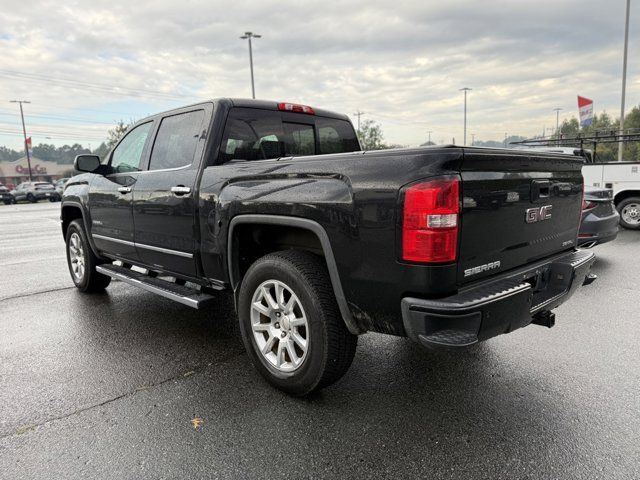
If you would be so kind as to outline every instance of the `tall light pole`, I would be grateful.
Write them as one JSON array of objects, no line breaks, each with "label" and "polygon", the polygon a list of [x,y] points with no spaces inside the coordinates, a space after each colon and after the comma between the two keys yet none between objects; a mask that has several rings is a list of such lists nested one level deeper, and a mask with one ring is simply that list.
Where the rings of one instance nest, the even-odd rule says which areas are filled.
[{"label": "tall light pole", "polygon": [[473,90],[469,87],[465,87],[459,90],[464,92],[464,135],[463,137],[464,143],[462,144],[466,146],[466,142],[467,120],[467,92]]},{"label": "tall light pole", "polygon": [[431,135],[432,131],[427,131],[428,135],[428,145],[431,145]]},{"label": "tall light pole", "polygon": [[253,68],[252,45],[252,38],[261,38],[261,35],[255,34],[249,31],[244,33],[246,34],[238,38],[244,39],[248,39],[249,51],[250,64],[251,82],[252,94],[252,98],[255,99],[255,95],[254,74]]},{"label": "tall light pole", "polygon": [[[625,34],[624,40],[623,61],[622,88],[621,108],[620,123],[620,133],[623,134],[624,132],[625,99],[626,89],[627,56],[628,50],[629,19],[630,13],[630,0],[627,0],[626,5]],[[623,149],[624,144],[622,140],[619,142],[618,161],[622,161]]]},{"label": "tall light pole", "polygon": [[557,141],[557,145],[560,145],[560,140],[559,121],[559,112],[564,109],[557,107],[552,110],[556,112],[556,131]]},{"label": "tall light pole", "polygon": [[472,141],[471,146],[474,146],[475,140],[475,135],[476,135],[475,133],[471,133]]},{"label": "tall light pole", "polygon": [[23,110],[23,103],[26,104],[32,103],[30,101],[22,100],[11,100],[10,103],[18,103],[20,108],[21,119],[24,139],[24,145],[28,164],[29,176],[29,181],[32,181],[31,167],[30,158],[30,154],[27,141],[26,131]]}]

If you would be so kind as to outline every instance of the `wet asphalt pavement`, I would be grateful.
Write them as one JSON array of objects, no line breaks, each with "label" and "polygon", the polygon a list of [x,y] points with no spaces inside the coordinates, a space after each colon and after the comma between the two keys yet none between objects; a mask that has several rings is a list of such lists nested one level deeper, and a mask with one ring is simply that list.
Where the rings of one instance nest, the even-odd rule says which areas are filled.
[{"label": "wet asphalt pavement", "polygon": [[[59,204],[0,206],[0,478],[377,478],[504,478],[621,479],[640,478],[640,232],[622,231],[617,241],[596,248],[598,282],[581,290],[557,311],[557,325],[551,330],[534,325],[461,352],[429,353],[405,339],[373,334],[361,336],[354,365],[340,382],[307,399],[292,399],[268,386],[252,368],[233,329],[234,318],[228,299],[221,296],[220,308],[202,313],[115,281],[103,295],[82,295],[74,289],[68,274],[58,219]],[[195,417],[203,421],[197,430],[191,422]]]}]

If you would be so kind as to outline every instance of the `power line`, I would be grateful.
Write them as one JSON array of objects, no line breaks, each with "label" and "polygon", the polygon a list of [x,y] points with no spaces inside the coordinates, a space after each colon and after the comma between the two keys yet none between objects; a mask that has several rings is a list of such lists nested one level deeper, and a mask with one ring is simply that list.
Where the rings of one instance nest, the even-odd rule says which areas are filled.
[{"label": "power line", "polygon": [[[68,120],[74,122],[94,124],[113,125],[117,122],[107,122],[95,120],[85,119],[73,117],[61,116],[57,116],[43,115],[30,113],[25,116],[28,118],[37,118],[57,120]],[[15,117],[16,113],[6,113],[0,110],[0,116]]]},{"label": "power line", "polygon": [[22,81],[27,81],[39,83],[55,84],[82,90],[97,91],[114,94],[128,96],[143,96],[168,100],[178,101],[182,99],[189,98],[196,99],[196,96],[177,93],[170,93],[154,90],[145,89],[89,82],[45,75],[20,72],[0,69],[0,76],[7,78],[16,78]]},{"label": "power line", "polygon": [[[106,142],[106,138],[91,137],[82,135],[78,136],[65,135],[53,134],[42,134],[36,133],[35,136],[38,137],[43,137],[42,140],[38,140],[38,143],[46,143],[45,140],[64,140],[69,141],[73,140],[79,142],[87,141],[102,142]],[[18,132],[6,132],[0,129],[0,136],[7,137],[22,137],[22,134]]]},{"label": "power line", "polygon": [[[90,125],[78,125],[72,126],[41,123],[30,123],[30,132],[39,131],[52,131],[58,133],[75,133],[79,131],[89,133],[99,133],[106,132],[108,129],[104,126],[96,126],[95,128]],[[14,124],[5,122],[0,122],[0,128],[5,129],[10,129],[14,127]]]}]

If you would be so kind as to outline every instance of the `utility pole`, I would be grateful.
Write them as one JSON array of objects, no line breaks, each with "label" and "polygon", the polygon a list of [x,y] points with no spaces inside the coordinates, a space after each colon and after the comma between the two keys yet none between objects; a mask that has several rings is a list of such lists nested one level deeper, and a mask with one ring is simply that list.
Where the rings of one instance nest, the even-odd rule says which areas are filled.
[{"label": "utility pole", "polygon": [[361,116],[365,114],[365,112],[363,112],[358,109],[358,110],[352,115],[357,116],[357,133],[360,134],[360,122]]},{"label": "utility pole", "polygon": [[28,164],[29,176],[29,181],[32,181],[31,165],[30,158],[30,154],[27,142],[27,138],[24,118],[23,109],[23,104],[30,104],[30,101],[22,100],[11,100],[10,103],[18,103],[20,108],[21,119],[24,139],[24,145]]},{"label": "utility pole", "polygon": [[559,113],[562,109],[563,108],[557,107],[552,110],[556,112],[556,131],[557,141],[557,145],[560,145],[560,140],[559,121]]},{"label": "utility pole", "polygon": [[472,141],[471,146],[474,146],[475,138],[476,133],[475,135],[475,133],[471,133]]},{"label": "utility pole", "polygon": [[466,145],[466,141],[467,121],[467,92],[473,90],[469,87],[465,87],[459,90],[464,92],[464,134],[463,141],[464,139],[463,145],[467,146]]},{"label": "utility pole", "polygon": [[[621,108],[620,123],[620,134],[624,134],[625,97],[626,93],[626,80],[627,64],[628,42],[629,27],[630,5],[630,0],[627,0],[626,5],[625,34],[624,40],[623,63],[622,86]],[[623,143],[622,139],[619,143],[618,157],[618,161],[622,161],[624,141]]]},{"label": "utility pole", "polygon": [[431,145],[431,135],[432,131],[428,131],[427,134],[428,132],[428,144]]},{"label": "utility pole", "polygon": [[507,143],[508,133],[506,132],[505,131],[504,147],[507,148]]},{"label": "utility pole", "polygon": [[253,68],[252,45],[252,38],[261,38],[261,35],[255,34],[249,31],[250,32],[244,32],[246,33],[242,36],[238,38],[243,39],[248,39],[249,51],[250,66],[251,80],[252,98],[255,99],[254,71]]}]

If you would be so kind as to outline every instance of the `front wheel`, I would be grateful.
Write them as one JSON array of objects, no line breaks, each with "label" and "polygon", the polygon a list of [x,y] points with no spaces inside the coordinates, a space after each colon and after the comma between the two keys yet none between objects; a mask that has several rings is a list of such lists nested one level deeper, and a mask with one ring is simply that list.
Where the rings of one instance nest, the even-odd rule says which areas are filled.
[{"label": "front wheel", "polygon": [[81,291],[86,293],[103,291],[109,284],[112,278],[96,271],[96,267],[100,262],[91,249],[86,236],[81,220],[74,220],[70,224],[67,230],[66,237],[68,267],[75,285]]},{"label": "front wheel", "polygon": [[620,215],[620,223],[624,228],[636,230],[640,229],[640,197],[630,197],[621,201],[617,206],[618,211]]},{"label": "front wheel", "polygon": [[36,197],[30,193],[29,193],[26,198],[30,203],[37,203],[37,201],[38,201]]},{"label": "front wheel", "polygon": [[256,261],[249,269],[243,279],[238,302],[240,329],[245,347],[254,365],[268,382],[287,393],[299,396],[305,395],[336,382],[345,374],[353,360],[357,344],[357,337],[348,331],[341,316],[325,265],[318,256],[305,252],[292,250],[269,254]]}]

